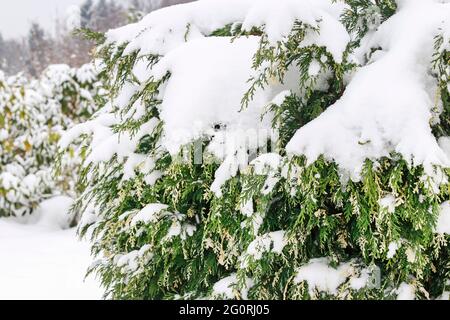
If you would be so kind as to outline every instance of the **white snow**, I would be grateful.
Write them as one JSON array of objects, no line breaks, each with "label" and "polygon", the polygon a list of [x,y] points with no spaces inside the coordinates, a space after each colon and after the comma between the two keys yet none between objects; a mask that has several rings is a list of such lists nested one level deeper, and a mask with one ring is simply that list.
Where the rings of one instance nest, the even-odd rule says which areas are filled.
[{"label": "white snow", "polygon": [[[261,38],[253,36],[234,39],[230,37],[205,37],[213,31],[230,23],[242,23],[245,30],[255,26],[262,27],[271,43],[283,42],[297,20],[314,27],[320,27],[321,31],[307,30],[302,46],[317,45],[326,47],[336,61],[340,61],[350,38],[339,18],[345,6],[328,0],[309,1],[302,0],[201,0],[191,3],[165,8],[151,13],[138,23],[109,31],[107,44],[117,45],[128,43],[124,55],[138,50],[140,55],[157,54],[162,56],[159,62],[151,68],[141,62],[136,63],[133,70],[141,84],[125,83],[115,100],[96,119],[72,129],[61,139],[61,147],[65,146],[81,134],[93,134],[92,151],[87,160],[87,164],[107,161],[116,154],[120,161],[126,161],[124,180],[133,176],[135,167],[139,165],[142,159],[137,159],[133,153],[142,134],[151,133],[157,122],[153,119],[148,126],[132,137],[127,134],[113,134],[110,127],[121,119],[106,114],[116,107],[123,108],[134,94],[142,89],[145,80],[160,80],[170,71],[170,77],[160,88],[158,99],[162,100],[159,110],[163,128],[163,137],[160,142],[162,151],[167,151],[173,155],[178,154],[183,146],[198,139],[211,139],[207,151],[221,162],[221,166],[215,173],[215,180],[210,189],[219,197],[224,183],[248,167],[248,154],[267,145],[267,140],[273,141],[276,134],[271,125],[271,114],[261,117],[270,101],[277,101],[290,90],[298,86],[298,74],[292,66],[281,83],[273,78],[264,89],[258,88],[248,105],[242,110],[242,98],[250,87],[248,80],[261,72],[252,68],[253,55],[257,52]],[[143,113],[142,101],[137,101],[131,108],[127,117],[140,117]],[[262,193],[269,194],[279,179],[270,175]],[[219,125],[221,130],[214,129]]]},{"label": "white snow", "polygon": [[257,0],[255,4],[249,10],[243,23],[243,29],[249,31],[254,27],[263,27],[268,39],[269,43],[274,44],[279,41],[284,37],[288,36],[294,26],[294,21],[300,21],[311,26],[320,28],[320,32],[308,32],[301,46],[304,47],[314,44],[326,47],[337,62],[342,62],[342,54],[345,50],[350,38],[346,30],[340,22],[336,13],[340,11],[337,7],[343,8],[342,4],[333,5],[330,1],[310,1],[288,0],[281,1],[277,0]]},{"label": "white snow", "polygon": [[397,300],[415,300],[415,291],[416,291],[415,287],[411,285],[404,282],[402,282],[398,288],[396,290],[397,296]]},{"label": "white snow", "polygon": [[283,103],[288,96],[292,95],[292,91],[290,90],[285,90],[281,92],[272,99],[271,103],[279,106]]},{"label": "white snow", "polygon": [[[163,94],[163,101],[161,107],[161,118],[164,122],[164,135],[163,144],[171,154],[177,153],[181,146],[201,137],[206,134],[214,135],[213,129],[215,124],[221,124],[225,126],[227,131],[241,130],[244,135],[246,130],[270,129],[270,118],[260,123],[260,116],[264,108],[280,90],[269,88],[263,91],[259,89],[253,100],[245,110],[241,111],[241,101],[249,86],[248,81],[252,74],[252,58],[258,47],[259,37],[240,38],[233,41],[227,37],[210,37],[191,41],[170,52],[153,67],[152,73],[157,80],[170,71],[171,75]],[[195,75],[194,82],[191,75]]]},{"label": "white snow", "polygon": [[98,283],[93,277],[89,277],[84,281],[86,271],[91,263],[90,250],[88,243],[78,241],[75,229],[63,230],[57,230],[42,225],[30,224],[24,224],[21,220],[0,218],[0,299],[54,299],[58,300],[73,299],[102,299],[103,292]]},{"label": "white snow", "polygon": [[405,253],[407,257],[407,261],[410,263],[414,263],[416,259],[416,252],[412,247],[411,249],[410,247],[406,249]]},{"label": "white snow", "polygon": [[393,213],[395,212],[396,204],[396,200],[394,195],[390,194],[385,196],[379,200],[379,204],[381,208],[387,210],[388,213]]},{"label": "white snow", "polygon": [[130,225],[134,225],[140,222],[146,223],[153,222],[157,221],[165,211],[168,207],[167,205],[158,203],[152,203],[154,204],[149,204],[147,205],[136,214],[133,218]]},{"label": "white snow", "polygon": [[[181,236],[183,231],[183,225],[178,221],[173,221],[173,222],[168,231],[165,237],[166,240],[169,240],[174,237]],[[191,236],[195,230],[195,226],[191,226],[190,225],[189,230],[193,230],[190,228],[193,227],[194,228],[192,234],[191,232]]]},{"label": "white snow", "polygon": [[[320,292],[324,292],[332,294],[337,294],[338,288],[346,281],[348,281],[350,289],[359,290],[368,285],[371,276],[375,269],[368,267],[357,267],[358,265],[355,260],[339,263],[336,268],[331,267],[330,264],[331,260],[327,257],[322,258],[311,259],[308,263],[297,269],[297,274],[294,280],[297,284],[304,281],[308,283],[309,294],[313,296],[316,290]],[[357,271],[357,270],[359,270],[359,276]]]},{"label": "white snow", "polygon": [[350,263],[344,263],[339,265],[336,269],[329,266],[330,261],[329,258],[318,258],[314,259],[311,259],[309,263],[301,267],[297,270],[297,274],[295,278],[295,282],[298,283],[305,281],[308,283],[309,294],[313,296],[315,288],[320,292],[327,292],[333,294],[337,294],[337,290],[340,285],[345,282],[347,278],[351,275],[352,268]]},{"label": "white snow", "polygon": [[341,60],[342,54],[350,38],[344,27],[339,21],[339,15],[345,6],[341,3],[334,3],[329,0],[282,0],[201,0],[195,2],[166,8],[152,12],[139,22],[124,27],[109,31],[107,35],[108,43],[116,42],[117,44],[128,43],[125,54],[140,50],[141,55],[150,54],[166,54],[184,42],[204,37],[228,24],[242,23],[243,30],[249,30],[253,27],[263,27],[271,44],[280,41],[289,34],[296,20],[322,29],[321,33],[311,32],[307,34],[304,45],[314,43],[325,46],[334,56],[337,61]]},{"label": "white snow", "polygon": [[123,169],[124,174],[122,179],[125,180],[131,179],[135,177],[135,169],[139,166],[144,162],[146,158],[144,155],[132,153],[128,158],[124,164]]},{"label": "white snow", "polygon": [[319,73],[321,69],[321,65],[320,64],[317,60],[313,60],[310,65],[308,69],[308,73],[310,77],[316,77]]},{"label": "white snow", "polygon": [[120,256],[116,256],[117,260],[116,265],[119,267],[124,268],[128,271],[135,271],[138,267],[137,258],[138,260],[138,251],[136,250],[124,255]]},{"label": "white snow", "polygon": [[263,235],[258,237],[253,241],[249,245],[247,249],[247,254],[254,257],[255,260],[258,260],[262,258],[263,253],[268,252],[273,252],[279,254],[281,254],[286,244],[285,231],[280,230],[280,231],[273,232],[267,233]]},{"label": "white snow", "polygon": [[450,234],[450,203],[449,201],[442,203],[440,209],[440,213],[438,219],[436,231],[437,233],[446,234]]},{"label": "white snow", "polygon": [[74,218],[73,214],[69,213],[70,209],[73,204],[74,200],[72,198],[64,196],[58,196],[41,202],[37,209],[35,213],[39,218],[39,224],[57,230],[64,230],[70,228]]},{"label": "white snow", "polygon": [[260,192],[264,195],[268,195],[273,189],[280,180],[279,173],[282,163],[282,157],[275,153],[267,153],[259,156],[250,163],[254,170],[254,173],[258,175],[267,175],[266,180]]},{"label": "white snow", "polygon": [[441,296],[437,298],[437,300],[441,300],[448,301],[450,300],[450,292],[448,291],[444,291],[446,292],[443,292]]},{"label": "white snow", "polygon": [[[229,276],[222,279],[215,283],[213,287],[213,293],[220,296],[222,295],[228,299],[232,299],[236,298],[235,292],[237,292],[235,287],[238,282],[237,275],[234,273]],[[247,278],[245,281],[245,288],[241,290],[240,295],[241,293],[243,300],[247,300],[248,291],[254,284],[253,280]]]},{"label": "white snow", "polygon": [[[183,145],[208,136],[211,140],[207,151],[223,162],[220,168],[215,174],[216,178],[211,188],[219,197],[221,193],[221,186],[229,179],[248,166],[248,150],[255,150],[266,143],[271,134],[270,117],[259,120],[264,108],[278,92],[282,91],[282,86],[278,85],[257,92],[253,100],[246,109],[241,111],[241,99],[249,87],[248,80],[253,73],[251,60],[258,47],[258,37],[241,38],[233,41],[227,37],[212,37],[194,40],[175,49],[159,61],[148,74],[158,80],[170,71],[171,76],[161,93],[162,103],[161,108],[161,119],[164,123],[161,145],[172,154],[177,154]],[[213,128],[219,124],[223,127],[219,133]],[[192,74],[196,74],[195,81],[192,81]],[[130,87],[123,90],[130,91]],[[203,90],[207,86],[207,91]]]},{"label": "white snow", "polygon": [[365,287],[369,284],[370,277],[372,276],[371,270],[369,268],[365,268],[361,270],[361,273],[359,277],[351,277],[349,283],[350,287],[354,290],[360,290]]},{"label": "white snow", "polygon": [[[155,128],[157,123],[155,119],[152,119],[141,126],[136,134],[132,135],[129,133],[118,133],[112,134],[111,130],[107,136],[107,131],[101,133],[106,135],[102,139],[97,140],[92,152],[86,159],[86,163],[96,163],[110,160],[116,154],[121,160],[133,154],[137,147],[140,140],[143,136],[152,132]],[[93,132],[98,132],[95,128]],[[95,126],[95,120],[93,120],[94,124]]]},{"label": "white snow", "polygon": [[441,137],[438,141],[439,145],[444,151],[444,152],[448,155],[446,156],[450,158],[450,137]]},{"label": "white snow", "polygon": [[240,210],[243,215],[249,217],[251,217],[254,213],[253,200],[251,199],[247,201],[240,206]]},{"label": "white snow", "polygon": [[[92,151],[86,159],[87,164],[110,160],[115,154],[120,159],[124,159],[133,156],[139,142],[142,137],[147,134],[152,133],[158,123],[156,119],[152,118],[148,122],[143,124],[135,134],[125,133],[113,133],[111,126],[119,122],[114,115],[107,113],[103,113],[92,120],[77,125],[66,131],[61,138],[59,142],[59,148],[65,149],[75,140],[79,137],[85,134],[93,134],[92,141]],[[135,162],[128,165],[133,167],[138,163]],[[130,175],[130,168],[126,173]],[[108,111],[103,108],[102,111]]]},{"label": "white snow", "polygon": [[390,259],[394,257],[397,251],[400,247],[401,246],[401,242],[397,241],[398,242],[393,242],[389,243],[388,247],[387,258]]}]

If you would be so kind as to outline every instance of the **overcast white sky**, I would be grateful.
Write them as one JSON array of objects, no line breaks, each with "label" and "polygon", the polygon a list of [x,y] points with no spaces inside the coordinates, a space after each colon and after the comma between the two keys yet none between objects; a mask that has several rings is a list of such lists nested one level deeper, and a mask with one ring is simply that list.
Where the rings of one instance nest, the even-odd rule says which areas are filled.
[{"label": "overcast white sky", "polygon": [[9,38],[13,37],[22,36],[26,34],[31,21],[37,21],[47,28],[50,31],[54,31],[54,27],[53,22],[57,16],[64,17],[66,13],[67,8],[72,5],[80,5],[84,0],[0,0],[0,31],[5,38]]}]

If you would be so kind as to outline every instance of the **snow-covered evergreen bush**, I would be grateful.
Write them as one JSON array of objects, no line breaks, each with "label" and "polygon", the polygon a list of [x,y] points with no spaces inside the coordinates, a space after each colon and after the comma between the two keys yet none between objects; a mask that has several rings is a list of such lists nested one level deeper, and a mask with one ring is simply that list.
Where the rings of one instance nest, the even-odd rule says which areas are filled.
[{"label": "snow-covered evergreen bush", "polygon": [[66,65],[54,65],[49,67],[39,79],[30,80],[21,75],[6,77],[0,74],[0,216],[19,216],[30,213],[34,210],[41,201],[54,195],[63,194],[76,197],[76,176],[81,160],[75,153],[66,153],[61,161],[61,170],[56,179],[53,173],[55,161],[58,154],[58,142],[63,131],[74,124],[87,119],[93,112],[95,107],[94,98],[100,94],[101,86],[97,79],[97,73],[93,65],[89,64],[78,68],[71,68]]},{"label": "snow-covered evergreen bush", "polygon": [[80,183],[85,190],[76,209],[85,211],[81,229],[94,240],[93,252],[99,257],[90,270],[98,273],[112,298],[130,299],[179,298],[293,299],[337,298],[342,299],[447,298],[450,278],[449,249],[450,100],[449,96],[450,4],[448,0],[314,0],[204,0],[154,11],[139,22],[99,35],[99,55],[104,60],[112,97],[92,119],[71,129],[60,143],[65,149],[76,136],[85,135],[88,150]]}]

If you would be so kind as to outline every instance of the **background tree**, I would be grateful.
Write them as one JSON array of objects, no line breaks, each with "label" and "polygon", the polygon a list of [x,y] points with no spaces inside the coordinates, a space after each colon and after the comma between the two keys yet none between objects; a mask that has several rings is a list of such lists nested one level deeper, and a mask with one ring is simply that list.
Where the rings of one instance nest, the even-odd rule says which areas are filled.
[{"label": "background tree", "polygon": [[[168,8],[138,24],[139,29],[119,28],[108,33],[108,42],[99,34],[99,56],[104,62],[111,98],[89,122],[75,127],[66,134],[63,148],[75,137],[86,133],[87,156],[80,184],[87,190],[78,200],[76,209],[85,212],[81,232],[91,237],[97,260],[90,271],[97,271],[111,298],[124,299],[228,298],[233,299],[411,299],[448,298],[450,275],[450,223],[450,131],[448,127],[450,27],[445,18],[450,15],[450,5],[439,0],[403,0],[398,8],[394,0],[302,1],[271,1],[207,0],[172,10]],[[198,161],[197,151],[203,148],[203,161]]]},{"label": "background tree", "polygon": [[94,5],[93,0],[86,0],[82,5],[80,9],[80,17],[81,27],[84,28],[89,28],[91,25],[93,6]]},{"label": "background tree", "polygon": [[53,49],[54,44],[52,39],[48,36],[42,27],[37,22],[33,22],[28,33],[27,39],[28,51],[27,49],[28,54],[27,61],[28,72],[32,77],[36,77],[51,63],[54,58]]},{"label": "background tree", "polygon": [[[57,17],[55,22],[56,30],[54,35],[46,31],[36,22],[32,23],[27,36],[23,39],[1,39],[0,46],[0,69],[10,75],[23,71],[27,76],[36,77],[50,64],[67,64],[74,67],[79,67],[89,62],[92,58],[93,42],[84,38],[80,35],[74,35],[72,30],[66,25],[64,17]],[[116,0],[85,0],[80,7],[80,27],[90,29],[97,32],[104,32],[108,30],[125,24],[131,20],[138,20],[144,15],[159,8],[189,1],[185,0],[132,0],[125,2],[120,2]]]}]

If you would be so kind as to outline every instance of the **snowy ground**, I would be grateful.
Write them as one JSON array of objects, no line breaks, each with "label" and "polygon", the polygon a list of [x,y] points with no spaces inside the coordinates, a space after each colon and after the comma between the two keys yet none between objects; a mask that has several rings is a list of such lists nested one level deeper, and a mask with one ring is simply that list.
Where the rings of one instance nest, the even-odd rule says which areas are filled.
[{"label": "snowy ground", "polygon": [[1,218],[0,223],[0,299],[55,299],[59,300],[72,299],[102,299],[102,291],[94,278],[90,277],[84,281],[85,272],[91,261],[88,244],[77,239],[75,229],[62,230],[37,223],[24,224],[15,220]]}]

